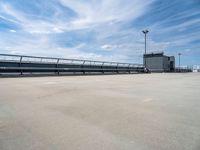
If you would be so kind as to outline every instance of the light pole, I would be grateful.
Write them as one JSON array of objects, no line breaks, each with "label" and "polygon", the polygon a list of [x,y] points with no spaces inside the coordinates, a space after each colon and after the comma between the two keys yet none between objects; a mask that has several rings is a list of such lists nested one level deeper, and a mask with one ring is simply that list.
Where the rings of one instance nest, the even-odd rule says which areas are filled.
[{"label": "light pole", "polygon": [[180,60],[181,62],[181,58],[180,58],[182,54],[180,53],[178,53],[179,59],[179,73],[180,71],[180,62],[181,64]]},{"label": "light pole", "polygon": [[146,41],[147,35],[149,31],[147,30],[143,30],[142,32],[144,33],[145,37],[145,51],[144,55],[145,53],[144,58],[144,63],[146,69],[146,57],[145,59],[146,51],[146,47],[147,49],[146,45]]}]

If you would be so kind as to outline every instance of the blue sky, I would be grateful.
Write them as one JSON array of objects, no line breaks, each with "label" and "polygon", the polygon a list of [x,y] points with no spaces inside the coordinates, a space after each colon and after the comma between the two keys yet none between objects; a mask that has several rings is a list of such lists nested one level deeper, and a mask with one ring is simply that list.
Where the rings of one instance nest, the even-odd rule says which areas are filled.
[{"label": "blue sky", "polygon": [[182,65],[200,65],[200,0],[123,0],[0,0],[0,53],[18,54],[44,56],[89,59],[138,63],[142,63],[142,55],[144,51],[144,37],[141,31],[144,29],[149,29],[147,51],[165,51],[165,54],[177,56],[180,51],[182,54]]}]

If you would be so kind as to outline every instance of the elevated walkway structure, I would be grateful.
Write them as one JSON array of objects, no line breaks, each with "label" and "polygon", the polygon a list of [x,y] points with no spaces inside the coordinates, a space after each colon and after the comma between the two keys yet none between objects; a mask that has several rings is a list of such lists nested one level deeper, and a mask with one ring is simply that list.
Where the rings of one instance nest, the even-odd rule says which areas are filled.
[{"label": "elevated walkway structure", "polygon": [[109,74],[130,73],[144,73],[145,69],[143,65],[141,64],[137,64],[121,63],[115,62],[93,61],[89,60],[69,59],[60,58],[42,57],[28,56],[18,55],[0,54],[0,75],[4,75],[8,74],[19,75],[41,74],[52,74],[56,75],[69,74]]}]

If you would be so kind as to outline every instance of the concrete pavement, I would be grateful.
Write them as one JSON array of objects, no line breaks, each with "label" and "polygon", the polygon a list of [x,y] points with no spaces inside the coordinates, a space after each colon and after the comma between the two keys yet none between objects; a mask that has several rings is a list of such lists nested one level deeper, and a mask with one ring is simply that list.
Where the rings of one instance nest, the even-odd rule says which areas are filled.
[{"label": "concrete pavement", "polygon": [[45,77],[7,78],[0,78],[0,150],[200,150],[200,73],[192,73],[178,74],[170,73],[168,74],[149,74],[127,75],[89,76]]}]

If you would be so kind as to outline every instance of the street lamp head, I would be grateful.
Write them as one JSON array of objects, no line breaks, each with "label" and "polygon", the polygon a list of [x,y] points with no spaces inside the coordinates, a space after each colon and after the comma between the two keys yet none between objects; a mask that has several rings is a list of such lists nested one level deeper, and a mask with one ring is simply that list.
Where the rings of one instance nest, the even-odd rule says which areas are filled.
[{"label": "street lamp head", "polygon": [[146,30],[141,31],[145,34],[146,34],[150,31]]},{"label": "street lamp head", "polygon": [[178,53],[179,56],[183,54],[182,53]]}]

